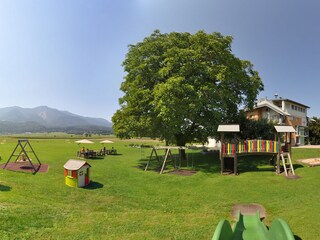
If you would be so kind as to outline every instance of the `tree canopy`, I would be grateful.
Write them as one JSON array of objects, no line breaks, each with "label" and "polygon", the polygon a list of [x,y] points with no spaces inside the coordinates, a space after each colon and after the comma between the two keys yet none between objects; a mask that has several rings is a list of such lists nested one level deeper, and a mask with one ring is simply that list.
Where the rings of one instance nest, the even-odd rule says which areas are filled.
[{"label": "tree canopy", "polygon": [[205,141],[208,136],[213,136],[216,132],[218,124],[231,122],[237,117],[240,107],[252,108],[259,91],[263,90],[263,84],[257,71],[253,70],[253,64],[249,61],[240,59],[232,54],[231,45],[233,38],[216,32],[210,34],[200,31],[194,34],[173,32],[164,34],[157,30],[142,41],[130,46],[123,64],[124,69],[127,74],[121,86],[124,96],[119,99],[120,107],[112,118],[115,134],[121,138],[141,137],[146,136],[164,139],[168,143],[172,143],[182,146],[194,140]]},{"label": "tree canopy", "polygon": [[309,139],[311,144],[315,145],[320,144],[320,118],[314,117],[313,117],[308,121],[309,133]]},{"label": "tree canopy", "polygon": [[273,140],[275,132],[274,123],[265,118],[264,118],[257,120],[249,119],[247,118],[245,113],[244,112],[239,114],[239,120],[237,121],[240,125],[241,132],[236,134],[238,135],[240,139],[244,140],[245,139],[266,139]]}]

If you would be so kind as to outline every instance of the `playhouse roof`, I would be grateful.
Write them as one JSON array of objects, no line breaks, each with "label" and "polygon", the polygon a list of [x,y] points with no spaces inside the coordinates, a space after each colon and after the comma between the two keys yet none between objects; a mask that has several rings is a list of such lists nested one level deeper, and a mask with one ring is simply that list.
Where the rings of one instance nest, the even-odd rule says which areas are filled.
[{"label": "playhouse roof", "polygon": [[293,133],[297,131],[291,126],[285,126],[281,125],[283,126],[274,126],[277,132],[280,133],[280,132],[284,133],[288,133],[292,132]]},{"label": "playhouse roof", "polygon": [[240,128],[239,124],[226,124],[224,125],[219,125],[218,128],[218,130],[216,131],[221,132],[240,132]]},{"label": "playhouse roof", "polygon": [[65,163],[64,168],[68,170],[79,170],[82,166],[87,165],[90,167],[92,166],[85,161],[81,160],[75,160],[71,159],[69,160]]}]

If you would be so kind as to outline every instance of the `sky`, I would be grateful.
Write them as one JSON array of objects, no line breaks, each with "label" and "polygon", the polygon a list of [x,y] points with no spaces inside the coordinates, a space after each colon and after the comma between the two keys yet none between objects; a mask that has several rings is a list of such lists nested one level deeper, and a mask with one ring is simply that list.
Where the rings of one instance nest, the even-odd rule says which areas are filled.
[{"label": "sky", "polygon": [[232,50],[233,54],[241,59],[250,60],[254,65],[254,69],[258,71],[264,84],[264,91],[259,94],[258,98],[273,98],[276,92],[280,97],[290,99],[310,107],[308,117],[320,117],[320,1],[314,0],[142,0],[0,0],[0,108],[14,106],[31,108],[44,105],[88,117],[101,117],[110,121],[116,110],[120,108],[118,100],[123,96],[120,87],[125,75],[122,64],[128,51],[128,45],[140,42],[158,28],[162,33],[177,32],[186,32],[195,33],[200,30],[210,33],[217,32],[233,37]]}]

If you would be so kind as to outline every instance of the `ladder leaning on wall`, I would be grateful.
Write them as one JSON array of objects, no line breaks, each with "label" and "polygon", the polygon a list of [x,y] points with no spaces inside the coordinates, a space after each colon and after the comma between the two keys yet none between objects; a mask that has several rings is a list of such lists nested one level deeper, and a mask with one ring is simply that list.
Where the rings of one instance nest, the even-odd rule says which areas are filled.
[{"label": "ladder leaning on wall", "polygon": [[[288,176],[288,172],[289,173],[291,172],[294,177],[295,174],[291,158],[290,153],[286,152],[282,153],[281,152],[280,157],[281,157],[284,170],[286,176]],[[286,165],[289,164],[289,166]]]}]

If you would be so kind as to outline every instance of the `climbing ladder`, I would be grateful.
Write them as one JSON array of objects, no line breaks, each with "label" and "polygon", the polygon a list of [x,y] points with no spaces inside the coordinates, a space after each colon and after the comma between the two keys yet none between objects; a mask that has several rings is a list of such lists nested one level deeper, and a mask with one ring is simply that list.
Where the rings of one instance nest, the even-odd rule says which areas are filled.
[{"label": "climbing ladder", "polygon": [[[286,152],[282,153],[281,152],[280,156],[282,160],[282,162],[284,169],[285,175],[288,176],[288,173],[291,172],[294,177],[295,174],[291,158],[290,153]],[[287,162],[290,165],[288,166],[287,167]]]}]

